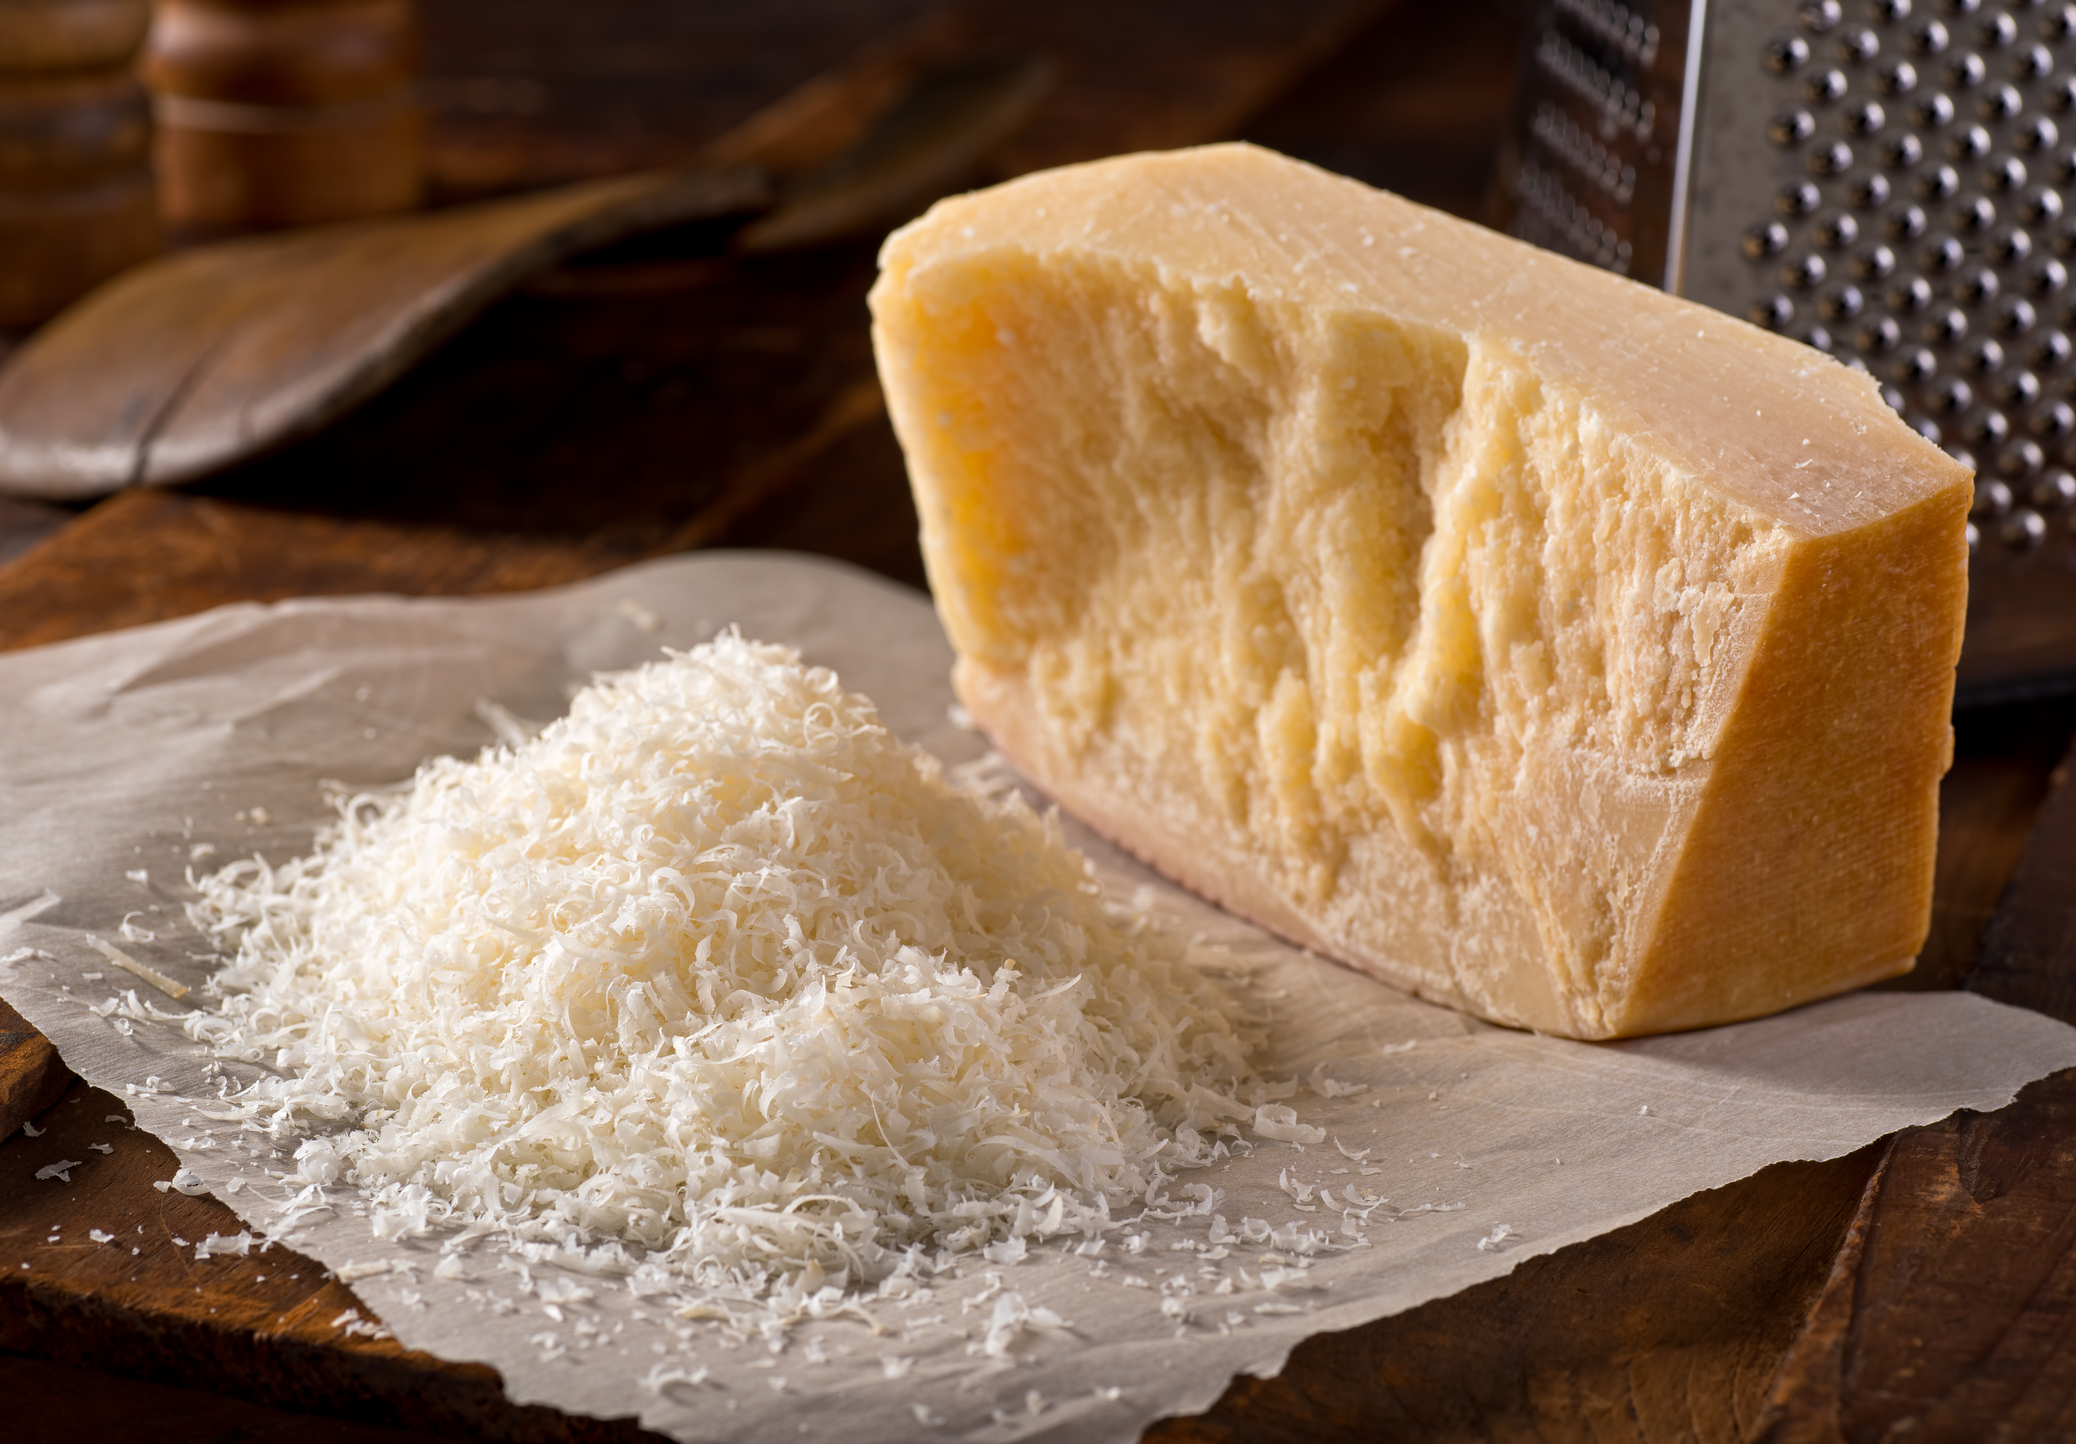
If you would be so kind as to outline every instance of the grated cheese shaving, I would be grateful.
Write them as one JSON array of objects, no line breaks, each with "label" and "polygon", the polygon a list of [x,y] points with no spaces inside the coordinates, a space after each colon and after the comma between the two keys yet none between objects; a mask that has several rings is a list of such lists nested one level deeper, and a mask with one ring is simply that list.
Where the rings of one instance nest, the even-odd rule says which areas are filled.
[{"label": "grated cheese shaving", "polygon": [[208,1193],[208,1187],[200,1178],[185,1167],[179,1167],[172,1179],[154,1181],[153,1188],[162,1193],[172,1190],[187,1196],[200,1196]]},{"label": "grated cheese shaving", "polygon": [[[177,1000],[186,997],[190,990],[187,986],[168,978],[97,936],[85,933],[83,940],[112,963],[148,983],[166,995]],[[129,926],[126,919],[124,925],[126,931]]]},{"label": "grated cheese shaving", "polygon": [[1265,1104],[1255,1110],[1252,1127],[1257,1134],[1274,1140],[1305,1144],[1315,1144],[1326,1140],[1326,1129],[1301,1123],[1295,1110],[1287,1105]]},{"label": "grated cheese shaving", "polygon": [[[195,921],[238,950],[214,984],[222,1005],[185,1023],[220,1054],[275,1069],[230,1099],[297,1147],[290,1182],[314,1191],[344,1180],[366,1191],[377,1235],[404,1238],[465,1225],[555,1261],[751,1298],[814,1298],[969,1254],[1008,1264],[1041,1239],[1113,1229],[1111,1209],[1154,1194],[1173,1169],[1210,1160],[1210,1130],[1257,1115],[1232,1094],[1252,1082],[1239,1008],[1173,938],[1105,908],[1086,862],[1019,799],[957,788],[928,755],[894,740],[867,701],[789,651],[724,634],[710,644],[592,684],[559,722],[466,760],[429,761],[409,787],[348,798],[310,856],[279,866],[246,859],[200,881]],[[1050,1318],[1019,1306],[990,1323],[989,1352]]]}]

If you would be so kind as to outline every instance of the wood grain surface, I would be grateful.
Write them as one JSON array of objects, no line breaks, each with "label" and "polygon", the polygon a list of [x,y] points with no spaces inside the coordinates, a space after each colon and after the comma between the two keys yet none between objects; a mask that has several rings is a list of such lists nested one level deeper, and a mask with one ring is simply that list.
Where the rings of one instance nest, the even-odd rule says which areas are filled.
[{"label": "wood grain surface", "polygon": [[1774,1444],[1841,1439],[2066,1439],[2076,1435],[2076,1107],[2076,1073],[2064,1073],[2030,1086],[2013,1106],[1990,1115],[1965,1114],[1897,1137],[1884,1167],[1867,1185],[1852,1231],[1801,1339],[1784,1360],[1760,1437]]},{"label": "wood grain surface", "polygon": [[[2076,1438],[2076,1070],[2035,1083],[2011,1107],[1989,1115],[1964,1114],[1899,1136],[1883,1168],[1866,1185],[1852,1229],[1803,1337],[1784,1361],[1762,1438],[1784,1444],[1845,1438],[2050,1439]],[[1970,990],[2076,1024],[2076,791],[2066,759],[2052,772],[2048,794],[1965,980]],[[2065,702],[2008,710],[2004,730],[2032,734],[2032,753],[2071,713]]]},{"label": "wood grain surface", "polygon": [[1754,1437],[1782,1359],[1796,1341],[1803,1317],[1824,1288],[1862,1187],[1888,1145],[1878,1144],[1829,1163],[1776,1165],[1726,1188],[1696,1195],[1640,1223],[1523,1264],[1513,1274],[1364,1328],[1316,1337],[1301,1345],[1278,1378],[1237,1380],[1206,1415],[1159,1424],[1144,1437],[1152,1444],[1291,1444],[1393,1440],[1690,1440],[1722,1444]]},{"label": "wood grain surface", "polygon": [[[693,544],[784,545],[839,554],[920,585],[913,512],[873,381],[862,299],[873,272],[870,245],[747,259],[696,227],[615,248],[509,296],[395,387],[336,427],[203,485],[104,501],[0,570],[0,646],[24,646],[242,599],[369,590],[451,594],[545,586]],[[1276,1380],[1238,1380],[1206,1415],[1159,1424],[1148,1437],[1175,1440],[1838,1440],[2068,1437],[2076,1083],[2059,1077],[1997,1115],[1960,1117],[1827,1164],[1782,1165],[1408,1315],[1308,1342]],[[122,1125],[118,1101],[76,1086],[33,1138],[0,1143],[0,1387],[29,1402],[29,1437],[73,1440],[66,1419],[153,1416],[171,1438],[634,1438],[633,1427],[512,1408],[489,1377],[345,1331],[351,1293],[280,1251],[201,1262],[170,1240],[235,1230],[221,1205],[151,1189],[173,1169],[171,1153]],[[1070,158],[1148,141],[1243,133],[1462,210],[1474,210],[1512,66],[1509,6],[1403,7],[1360,29],[1369,7],[1160,4],[977,9],[982,21],[1048,41],[1060,87],[1032,121],[1026,157]],[[426,0],[436,171],[453,193],[479,193],[679,158],[846,57],[941,12],[930,4],[786,2],[767,15],[620,0]],[[2076,709],[2042,701],[1962,714],[1943,807],[1934,936],[1913,986],[1970,985],[2027,1006],[2066,1007],[2076,802],[2050,784]],[[85,1156],[69,1185],[33,1179],[47,1161]],[[789,48],[761,44],[757,24],[795,26]],[[111,1144],[112,1154],[43,1151],[49,1141]],[[97,1414],[63,1401],[85,1379]],[[143,1242],[93,1244],[88,1228]]]},{"label": "wood grain surface", "polygon": [[21,1132],[23,1124],[38,1117],[59,1099],[73,1080],[53,1046],[4,1000],[0,1000],[0,1140]]},{"label": "wood grain surface", "polygon": [[[235,1237],[245,1226],[218,1200],[154,1186],[174,1178],[178,1163],[170,1148],[134,1126],[119,1098],[73,1080],[59,1102],[41,1113],[39,1137],[16,1136],[0,1148],[0,1351],[65,1367],[118,1373],[127,1380],[226,1395],[268,1408],[461,1439],[572,1442],[655,1439],[638,1428],[509,1403],[495,1371],[408,1351],[368,1323],[371,1311],[318,1263],[282,1248],[197,1260],[197,1246],[213,1233]],[[18,1399],[33,1428],[73,1425],[72,1400]],[[64,1176],[37,1177],[48,1164],[79,1160]],[[104,1381],[99,1387],[121,1397],[123,1387]],[[227,1404],[218,1414],[235,1421],[238,1412]]]}]

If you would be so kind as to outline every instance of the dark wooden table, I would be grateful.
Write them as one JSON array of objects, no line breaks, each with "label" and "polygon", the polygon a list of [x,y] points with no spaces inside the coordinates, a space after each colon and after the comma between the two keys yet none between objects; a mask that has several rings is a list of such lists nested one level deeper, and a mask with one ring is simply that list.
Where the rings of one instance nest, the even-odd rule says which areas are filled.
[{"label": "dark wooden table", "polygon": [[[685,547],[720,544],[819,550],[922,586],[906,483],[873,378],[862,297],[874,271],[871,244],[740,261],[711,227],[626,244],[535,281],[358,414],[314,439],[192,488],[122,495],[78,511],[0,502],[0,647],[27,646],[248,599],[374,590],[447,595],[539,587]],[[1302,1347],[1279,1379],[1237,1382],[1211,1412],[1150,1430],[1158,1440],[1880,1440],[2076,1438],[2076,1075],[2037,1083],[2010,1109],[1913,1130],[1831,1163],[1782,1165],[1453,1298]],[[694,157],[716,136],[860,53],[951,22],[970,40],[1042,46],[1058,60],[1062,80],[1033,123],[988,160],[993,176],[1122,150],[1242,135],[1474,217],[1512,78],[1518,12],[1507,4],[1439,6],[1366,0],[959,6],[920,0],[797,0],[757,7],[628,0],[426,0],[437,194],[457,199]],[[151,1189],[175,1167],[170,1151],[129,1127],[120,1101],[72,1080],[44,1041],[0,1004],[0,1130],[35,1117],[45,1134],[0,1143],[0,1390],[7,1438],[78,1441],[147,1425],[156,1440],[635,1439],[639,1428],[511,1405],[492,1371],[437,1361],[333,1326],[355,1298],[313,1262],[275,1253],[198,1268],[174,1241],[237,1228],[219,1203]],[[2057,786],[2076,703],[2053,699],[1961,713],[1944,804],[1933,936],[1909,987],[1965,987],[2076,1021],[2076,793]],[[30,1178],[54,1148],[97,1161],[60,1189]],[[134,1256],[86,1243],[89,1226],[134,1238]]]}]

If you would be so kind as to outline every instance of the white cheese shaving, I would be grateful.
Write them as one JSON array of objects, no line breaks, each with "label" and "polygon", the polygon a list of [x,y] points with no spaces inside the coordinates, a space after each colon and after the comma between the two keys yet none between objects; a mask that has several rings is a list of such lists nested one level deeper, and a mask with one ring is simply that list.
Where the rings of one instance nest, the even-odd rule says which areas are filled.
[{"label": "white cheese shaving", "polygon": [[1311,1091],[1318,1096],[1329,1099],[1351,1096],[1367,1091],[1369,1084],[1348,1084],[1325,1076],[1323,1063],[1314,1069],[1308,1080]]},{"label": "white cheese shaving", "polygon": [[1518,1240],[1521,1236],[1511,1224],[1501,1223],[1488,1234],[1477,1241],[1476,1248],[1480,1251],[1491,1251],[1502,1248],[1510,1241]]},{"label": "white cheese shaving", "polygon": [[[131,973],[176,1000],[184,998],[191,990],[186,986],[170,979],[93,934],[83,934],[84,941],[117,966]],[[126,935],[130,930],[126,919],[124,925]]]},{"label": "white cheese shaving", "polygon": [[162,1193],[172,1190],[187,1196],[200,1196],[208,1193],[208,1186],[196,1175],[184,1167],[179,1167],[172,1179],[154,1181],[153,1187]]},{"label": "white cheese shaving", "polygon": [[[221,1008],[186,1023],[220,1053],[277,1069],[232,1099],[299,1143],[294,1181],[313,1189],[344,1180],[365,1189],[378,1235],[402,1238],[462,1224],[618,1273],[664,1266],[686,1286],[745,1294],[852,1287],[894,1276],[924,1248],[1010,1263],[1038,1239],[1111,1228],[1110,1211],[1157,1188],[1170,1169],[1210,1158],[1205,1131],[1254,1113],[1231,1095],[1251,1078],[1237,1005],[1165,934],[1107,912],[1086,862],[1022,802],[955,788],[931,757],[892,738],[868,701],[788,651],[726,634],[707,646],[592,684],[539,736],[424,765],[410,788],[349,798],[312,855],[277,867],[252,858],[201,880],[197,923],[237,945]],[[1035,1309],[990,1324],[990,1351],[1048,1318]]]},{"label": "white cheese shaving", "polygon": [[1295,1110],[1287,1105],[1265,1104],[1256,1109],[1252,1125],[1255,1132],[1264,1137],[1276,1140],[1304,1144],[1315,1144],[1326,1140],[1326,1129],[1301,1123]]}]

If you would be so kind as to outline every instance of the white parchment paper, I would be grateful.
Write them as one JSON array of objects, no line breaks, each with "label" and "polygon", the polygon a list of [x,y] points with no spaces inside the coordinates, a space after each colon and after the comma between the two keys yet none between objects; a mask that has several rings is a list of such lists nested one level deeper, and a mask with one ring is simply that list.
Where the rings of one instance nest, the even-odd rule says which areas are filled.
[{"label": "white parchment paper", "polygon": [[2004,1104],[2024,1082],[2076,1062],[2076,1029],[1967,995],[1856,995],[1743,1026],[1614,1045],[1586,1045],[1497,1029],[1415,1000],[1282,944],[1172,889],[1076,828],[1112,888],[1152,887],[1155,909],[1234,955],[1271,1030],[1265,1074],[1301,1081],[1286,1103],[1327,1138],[1311,1145],[1255,1139],[1226,1162],[1179,1177],[1163,1203],[1096,1240],[1060,1237],[1013,1264],[969,1258],[905,1298],[879,1298],[767,1333],[725,1318],[683,1317],[671,1295],[479,1242],[435,1275],[442,1239],[378,1240],[350,1187],[300,1197],[276,1180],[291,1165],[264,1137],[208,1117],[216,1089],[201,1051],[156,1015],[179,1015],[180,1004],[112,964],[105,946],[190,986],[211,968],[183,915],[184,873],[257,851],[277,861],[304,851],[328,812],[320,781],[365,785],[406,778],[424,756],[482,746],[500,714],[545,721],[591,676],[707,639],[722,625],[795,646],[874,698],[894,730],[957,763],[984,749],[949,718],[949,650],[925,599],[834,564],[762,554],[702,554],[530,596],[459,601],[366,598],[241,607],[0,658],[0,993],[49,1036],[79,1075],[118,1094],[258,1236],[279,1238],[339,1271],[406,1345],[499,1368],[513,1399],[641,1422],[683,1440],[1132,1439],[1151,1420],[1208,1406],[1235,1372],[1274,1373],[1303,1336],[1364,1323],[1448,1294],[1781,1160],[1833,1158],[1901,1127]]}]

